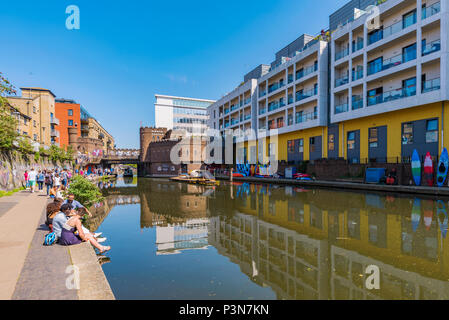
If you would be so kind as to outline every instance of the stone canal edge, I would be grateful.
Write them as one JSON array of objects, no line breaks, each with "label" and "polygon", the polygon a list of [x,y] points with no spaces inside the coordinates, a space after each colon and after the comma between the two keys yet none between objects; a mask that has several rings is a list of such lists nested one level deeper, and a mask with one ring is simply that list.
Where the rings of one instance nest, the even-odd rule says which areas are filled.
[{"label": "stone canal edge", "polygon": [[[2,259],[0,263],[0,300],[116,300],[93,248],[90,244],[84,243],[77,246],[66,247],[57,245],[46,247],[42,245],[44,237],[49,231],[45,224],[45,209],[48,202],[47,197],[42,194],[31,194],[25,190],[13,196],[0,199],[0,215],[0,255]],[[79,270],[79,289],[73,286],[74,282],[74,276]],[[8,202],[8,206],[1,205]]]}]

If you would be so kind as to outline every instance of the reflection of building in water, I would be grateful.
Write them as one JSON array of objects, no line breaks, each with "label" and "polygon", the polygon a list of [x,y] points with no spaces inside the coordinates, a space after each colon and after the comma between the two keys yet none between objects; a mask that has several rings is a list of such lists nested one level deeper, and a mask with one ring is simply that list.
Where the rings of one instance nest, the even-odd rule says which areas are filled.
[{"label": "reflection of building in water", "polygon": [[208,245],[208,239],[207,241],[209,219],[192,219],[180,224],[165,226],[156,226],[156,236],[157,254],[175,254],[180,253],[181,250],[206,248]]},{"label": "reflection of building in water", "polygon": [[[409,198],[397,198],[366,194],[341,193],[324,190],[309,191],[271,188],[267,186],[251,186],[249,191],[235,190],[234,194],[239,205],[239,213],[232,218],[216,217],[211,220],[209,243],[217,247],[220,253],[229,257],[253,280],[262,285],[270,285],[280,298],[293,299],[425,299],[433,298],[449,299],[449,285],[446,281],[449,277],[449,257],[446,249],[448,240],[442,236],[434,201],[422,200],[418,208]],[[367,278],[366,267],[371,264],[379,266],[381,275],[380,290],[369,290],[364,286]],[[440,220],[444,219],[446,204],[440,211]]]},{"label": "reflection of building in water", "polygon": [[167,226],[170,224],[181,224],[191,219],[204,219],[207,215],[207,197],[202,195],[207,190],[202,186],[198,186],[186,184],[176,184],[163,180],[155,180],[151,181],[139,180],[139,192],[141,200],[141,228],[149,228],[155,226]]},{"label": "reflection of building in water", "polygon": [[151,181],[139,180],[139,193],[142,200],[141,205],[141,228],[156,228],[156,234],[157,254],[175,254],[186,249],[197,249],[204,248],[208,246],[207,238],[209,221],[207,211],[207,197],[205,196],[206,190],[203,186],[199,186],[184,184],[176,184],[163,180],[153,180]]},{"label": "reflection of building in water", "polygon": [[139,195],[108,195],[102,203],[97,204],[90,208],[90,212],[92,213],[92,217],[87,220],[86,227],[92,231],[96,231],[101,224],[102,224],[104,220],[115,206],[120,205],[127,205],[136,204],[140,203],[140,199]]}]

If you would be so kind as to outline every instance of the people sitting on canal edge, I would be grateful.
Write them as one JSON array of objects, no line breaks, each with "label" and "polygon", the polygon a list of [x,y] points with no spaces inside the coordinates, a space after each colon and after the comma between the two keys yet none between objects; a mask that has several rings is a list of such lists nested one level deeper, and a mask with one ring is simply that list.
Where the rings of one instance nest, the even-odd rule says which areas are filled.
[{"label": "people sitting on canal edge", "polygon": [[61,212],[56,215],[53,221],[54,225],[54,231],[58,239],[59,244],[67,246],[79,244],[85,241],[91,243],[94,247],[98,249],[101,254],[111,249],[109,246],[104,246],[100,245],[94,235],[88,232],[85,232],[86,229],[82,226],[81,219],[81,215],[84,215],[84,210],[73,210],[73,207],[69,204],[63,204],[61,208]]},{"label": "people sitting on canal edge", "polygon": [[62,198],[55,198],[54,201],[48,204],[46,210],[46,219],[45,224],[50,228],[50,232],[53,232],[53,220],[55,216],[59,213],[62,205],[64,201]]}]

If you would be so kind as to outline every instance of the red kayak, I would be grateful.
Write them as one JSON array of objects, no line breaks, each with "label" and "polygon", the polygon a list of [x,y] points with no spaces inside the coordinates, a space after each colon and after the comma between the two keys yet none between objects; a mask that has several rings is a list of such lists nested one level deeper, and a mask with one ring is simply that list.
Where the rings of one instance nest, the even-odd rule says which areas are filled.
[{"label": "red kayak", "polygon": [[428,186],[433,186],[434,184],[434,180],[433,175],[434,177],[434,172],[433,161],[430,152],[428,152],[424,161],[424,176]]}]

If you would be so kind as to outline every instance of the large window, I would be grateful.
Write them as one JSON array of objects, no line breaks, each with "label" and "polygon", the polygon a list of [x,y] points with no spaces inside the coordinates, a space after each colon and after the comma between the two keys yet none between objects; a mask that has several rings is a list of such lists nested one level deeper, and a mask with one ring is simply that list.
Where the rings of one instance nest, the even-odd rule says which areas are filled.
[{"label": "large window", "polygon": [[369,147],[372,148],[377,148],[378,146],[378,128],[370,128],[369,131]]},{"label": "large window", "polygon": [[432,120],[428,120],[426,126],[426,143],[433,143],[438,142],[438,120],[436,119]]},{"label": "large window", "polygon": [[288,154],[289,153],[294,153],[295,149],[295,144],[293,140],[289,140],[287,143]]},{"label": "large window", "polygon": [[347,141],[348,146],[348,150],[353,150],[355,149],[355,145],[356,135],[354,131],[350,132],[348,132],[348,143]]},{"label": "large window", "polygon": [[404,145],[413,144],[413,123],[404,123],[402,127],[402,144]]},{"label": "large window", "polygon": [[68,116],[73,116],[73,109],[68,109]]},{"label": "large window", "polygon": [[73,120],[68,120],[68,126],[73,126]]},{"label": "large window", "polygon": [[382,71],[383,65],[383,57],[379,57],[379,58],[373,60],[369,62],[368,63],[368,75],[374,74],[379,72]]}]

